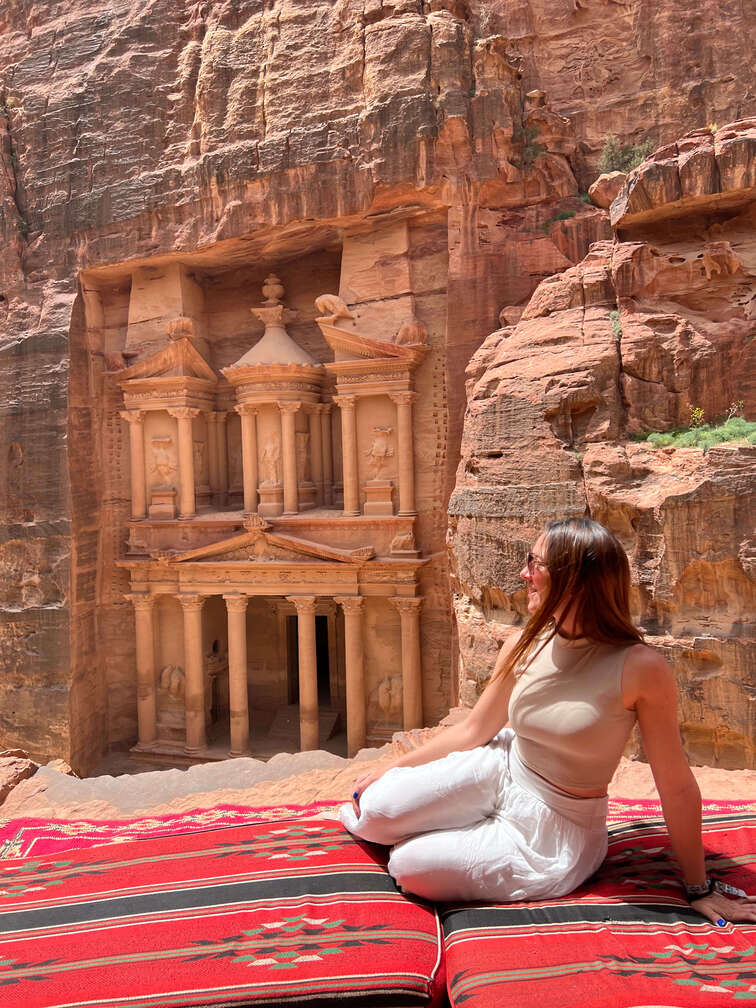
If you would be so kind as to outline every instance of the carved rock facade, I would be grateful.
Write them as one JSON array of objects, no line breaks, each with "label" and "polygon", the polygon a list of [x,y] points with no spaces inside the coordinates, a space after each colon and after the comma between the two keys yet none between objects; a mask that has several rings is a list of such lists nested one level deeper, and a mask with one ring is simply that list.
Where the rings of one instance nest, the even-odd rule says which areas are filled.
[{"label": "carved rock facade", "polygon": [[[0,8],[0,568],[2,588],[0,739],[29,747],[38,758],[61,754],[84,773],[108,747],[137,739],[135,626],[124,559],[134,500],[127,465],[136,428],[122,421],[123,395],[115,376],[188,337],[215,375],[241,360],[261,330],[249,314],[269,273],[278,274],[299,317],[288,332],[318,365],[332,358],[314,318],[337,314],[367,338],[408,346],[424,328],[429,352],[415,374],[416,527],[394,533],[392,543],[424,556],[422,655],[434,672],[424,691],[424,717],[436,718],[455,694],[444,515],[457,466],[464,408],[464,368],[505,308],[517,315],[540,280],[581,260],[591,242],[609,236],[606,214],[578,198],[593,177],[604,130],[622,105],[625,141],[653,126],[660,142],[672,141],[680,128],[742,116],[740,78],[748,72],[747,34],[738,11],[698,20],[695,31],[680,36],[676,28],[687,8],[680,0],[652,9],[638,0],[608,9],[605,4],[408,2],[379,6],[344,0],[301,6],[157,0],[149,5],[25,1]],[[223,484],[222,426],[229,437],[227,484],[244,496],[240,415],[208,397],[201,383],[178,411],[220,407],[163,424],[145,409],[145,522],[176,521],[191,510],[188,478],[182,479],[178,424],[182,424],[183,472],[195,471],[195,509],[211,509]],[[284,460],[271,445],[263,416],[259,434],[258,503],[278,511]],[[295,421],[296,491],[304,505],[317,490],[308,422]],[[389,480],[385,433],[373,430],[358,466],[372,465],[375,482]],[[368,706],[396,712],[396,686],[385,682]],[[312,304],[325,290],[346,306],[346,316]],[[386,487],[370,488],[376,523],[387,508]],[[400,431],[395,410],[371,425]],[[674,35],[673,61],[656,40]]]}]

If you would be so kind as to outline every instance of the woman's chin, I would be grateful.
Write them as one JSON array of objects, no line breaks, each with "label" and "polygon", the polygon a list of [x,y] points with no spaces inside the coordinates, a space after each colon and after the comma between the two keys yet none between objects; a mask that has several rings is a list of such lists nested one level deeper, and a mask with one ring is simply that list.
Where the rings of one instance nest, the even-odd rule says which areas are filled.
[{"label": "woman's chin", "polygon": [[534,594],[529,594],[527,600],[527,607],[528,611],[531,615],[535,614],[538,610],[541,604],[538,595]]}]

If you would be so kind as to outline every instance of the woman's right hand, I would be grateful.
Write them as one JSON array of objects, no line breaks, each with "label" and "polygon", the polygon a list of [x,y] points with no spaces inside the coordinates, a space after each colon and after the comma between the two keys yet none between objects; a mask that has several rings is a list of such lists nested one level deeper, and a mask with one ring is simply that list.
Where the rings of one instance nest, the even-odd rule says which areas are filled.
[{"label": "woman's right hand", "polygon": [[379,779],[391,767],[385,766],[381,768],[373,770],[363,774],[355,780],[352,798],[352,802],[355,813],[359,818],[360,812],[359,802],[363,793],[368,786]]}]

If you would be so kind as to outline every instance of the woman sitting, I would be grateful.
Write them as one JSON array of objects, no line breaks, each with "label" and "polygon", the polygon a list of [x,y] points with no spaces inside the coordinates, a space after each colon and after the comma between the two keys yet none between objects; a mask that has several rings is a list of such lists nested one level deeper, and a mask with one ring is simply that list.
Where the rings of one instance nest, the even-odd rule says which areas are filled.
[{"label": "woman sitting", "polygon": [[574,890],[599,867],[607,851],[607,789],[637,719],[660,797],[672,847],[681,870],[683,887],[693,907],[713,922],[756,920],[756,899],[732,899],[706,876],[701,833],[701,795],[680,743],[675,680],[667,661],[644,643],[629,614],[630,575],[627,557],[618,540],[602,526],[585,518],[552,522],[534,544],[521,573],[527,584],[529,620],[521,634],[502,647],[489,684],[466,720],[398,759],[390,768],[358,777],[352,805],[342,806],[341,821],[356,836],[393,847],[387,868],[402,890],[432,900],[514,901],[560,897]]}]

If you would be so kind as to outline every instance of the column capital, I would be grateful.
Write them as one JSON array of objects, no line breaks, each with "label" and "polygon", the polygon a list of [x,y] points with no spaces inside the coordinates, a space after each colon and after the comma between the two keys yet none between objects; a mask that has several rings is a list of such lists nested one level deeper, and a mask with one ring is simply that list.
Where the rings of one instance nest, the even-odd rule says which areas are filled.
[{"label": "column capital", "polygon": [[223,411],[209,410],[206,415],[207,415],[208,422],[213,423],[221,422],[225,420],[227,416],[227,412]]},{"label": "column capital", "polygon": [[398,406],[408,406],[413,404],[417,398],[417,393],[412,391],[399,391],[395,392],[390,392],[389,397],[394,404]]},{"label": "column capital", "polygon": [[206,596],[199,594],[179,593],[177,596],[185,612],[201,611]]},{"label": "column capital", "polygon": [[202,411],[198,408],[184,407],[174,407],[167,410],[170,416],[171,416],[178,420],[186,419],[190,420],[200,415]]},{"label": "column capital", "polygon": [[419,613],[423,600],[421,597],[390,596],[389,601],[398,611],[401,615]]},{"label": "column capital", "polygon": [[346,394],[344,395],[338,395],[333,397],[333,402],[342,410],[353,410],[356,408],[357,396],[352,394]]},{"label": "column capital", "polygon": [[153,609],[156,597],[148,593],[134,592],[136,593],[128,593],[123,596],[128,600],[131,601],[134,607],[137,612],[149,612]]},{"label": "column capital", "polygon": [[241,416],[248,415],[257,416],[259,412],[259,407],[255,404],[243,403],[245,404],[240,404],[234,407],[234,411]]},{"label": "column capital", "polygon": [[142,409],[137,409],[133,410],[126,410],[120,411],[120,417],[129,424],[134,423],[139,423],[143,422],[147,411]]},{"label": "column capital", "polygon": [[313,404],[308,404],[308,412],[314,413],[322,416],[323,414],[330,413],[332,404],[330,403],[315,403]]},{"label": "column capital", "polygon": [[301,401],[281,401],[277,403],[280,413],[294,414],[300,409],[302,405]]},{"label": "column capital", "polygon": [[295,605],[298,614],[314,614],[317,600],[317,596],[286,596],[287,600]]},{"label": "column capital", "polygon": [[341,606],[345,614],[353,615],[361,613],[364,609],[364,598],[361,596],[334,596],[334,602]]},{"label": "column capital", "polygon": [[227,609],[229,612],[240,613],[246,612],[248,603],[248,596],[240,594],[224,594],[223,597],[226,603]]}]

